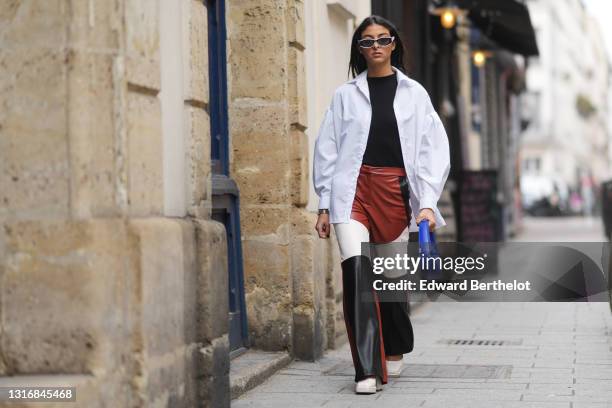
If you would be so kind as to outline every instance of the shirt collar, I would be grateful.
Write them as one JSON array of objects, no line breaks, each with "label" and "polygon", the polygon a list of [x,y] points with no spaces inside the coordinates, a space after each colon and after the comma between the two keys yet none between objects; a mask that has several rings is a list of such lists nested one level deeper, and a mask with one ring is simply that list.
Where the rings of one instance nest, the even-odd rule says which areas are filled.
[{"label": "shirt collar", "polygon": [[[369,91],[367,81],[367,76],[368,70],[366,69],[363,71],[354,78],[348,81],[348,83],[355,83],[369,101]],[[393,71],[395,71],[397,75],[398,85],[399,87],[403,82],[409,87],[413,86],[414,82],[409,77],[396,67],[392,65],[391,67]]]},{"label": "shirt collar", "polygon": [[[397,74],[398,83],[406,83],[407,86],[412,86],[413,82],[409,78],[409,77],[396,67],[392,65],[391,67]],[[367,76],[368,70],[366,69],[363,71],[354,78],[348,81],[350,83],[357,83],[357,85],[365,85],[367,82]]]}]

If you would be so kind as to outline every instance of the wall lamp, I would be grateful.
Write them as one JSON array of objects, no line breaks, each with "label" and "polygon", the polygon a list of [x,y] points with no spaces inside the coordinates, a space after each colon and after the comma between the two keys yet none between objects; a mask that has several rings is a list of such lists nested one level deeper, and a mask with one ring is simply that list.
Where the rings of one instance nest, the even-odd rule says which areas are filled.
[{"label": "wall lamp", "polygon": [[448,0],[444,6],[437,7],[433,6],[429,8],[429,14],[440,16],[441,25],[446,29],[452,29],[457,23],[457,22],[462,20],[468,11],[457,7],[455,3],[451,0]]},{"label": "wall lamp", "polygon": [[480,50],[476,50],[472,51],[472,60],[475,66],[480,67],[484,66],[486,62],[486,60],[492,56],[493,54],[492,52],[478,49]]}]

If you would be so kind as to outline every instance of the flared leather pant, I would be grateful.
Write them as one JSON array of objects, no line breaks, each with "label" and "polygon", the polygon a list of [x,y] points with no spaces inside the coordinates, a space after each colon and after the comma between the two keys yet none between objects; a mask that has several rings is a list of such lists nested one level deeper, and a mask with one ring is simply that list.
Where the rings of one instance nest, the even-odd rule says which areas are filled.
[{"label": "flared leather pant", "polygon": [[370,376],[378,376],[383,383],[387,383],[386,362],[386,355],[398,355],[411,352],[414,344],[413,331],[409,316],[408,301],[390,301],[380,302],[379,297],[373,287],[374,276],[371,261],[368,256],[361,254],[361,242],[383,243],[408,241],[408,228],[411,218],[408,183],[404,168],[393,167],[379,167],[362,164],[358,178],[355,197],[349,222],[333,224],[340,249],[343,289],[343,305],[344,317],[355,370],[355,382],[360,381]]}]

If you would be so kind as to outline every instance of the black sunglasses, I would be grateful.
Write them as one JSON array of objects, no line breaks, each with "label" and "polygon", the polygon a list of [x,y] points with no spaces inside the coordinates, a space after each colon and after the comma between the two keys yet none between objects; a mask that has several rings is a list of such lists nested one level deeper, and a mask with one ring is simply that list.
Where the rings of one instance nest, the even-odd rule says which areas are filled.
[{"label": "black sunglasses", "polygon": [[376,42],[379,46],[384,47],[389,46],[394,40],[394,36],[389,36],[391,37],[382,37],[375,39],[361,39],[357,41],[360,47],[363,48],[369,48],[373,47]]}]

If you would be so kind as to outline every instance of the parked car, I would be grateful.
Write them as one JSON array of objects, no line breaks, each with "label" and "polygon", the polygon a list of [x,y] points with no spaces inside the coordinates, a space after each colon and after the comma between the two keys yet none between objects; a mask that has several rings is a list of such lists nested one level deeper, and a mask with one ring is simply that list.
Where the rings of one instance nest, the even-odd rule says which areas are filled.
[{"label": "parked car", "polygon": [[521,176],[521,192],[523,209],[529,214],[535,216],[556,216],[567,215],[570,213],[569,200],[569,189],[566,183],[562,179],[545,176],[527,175]]}]

